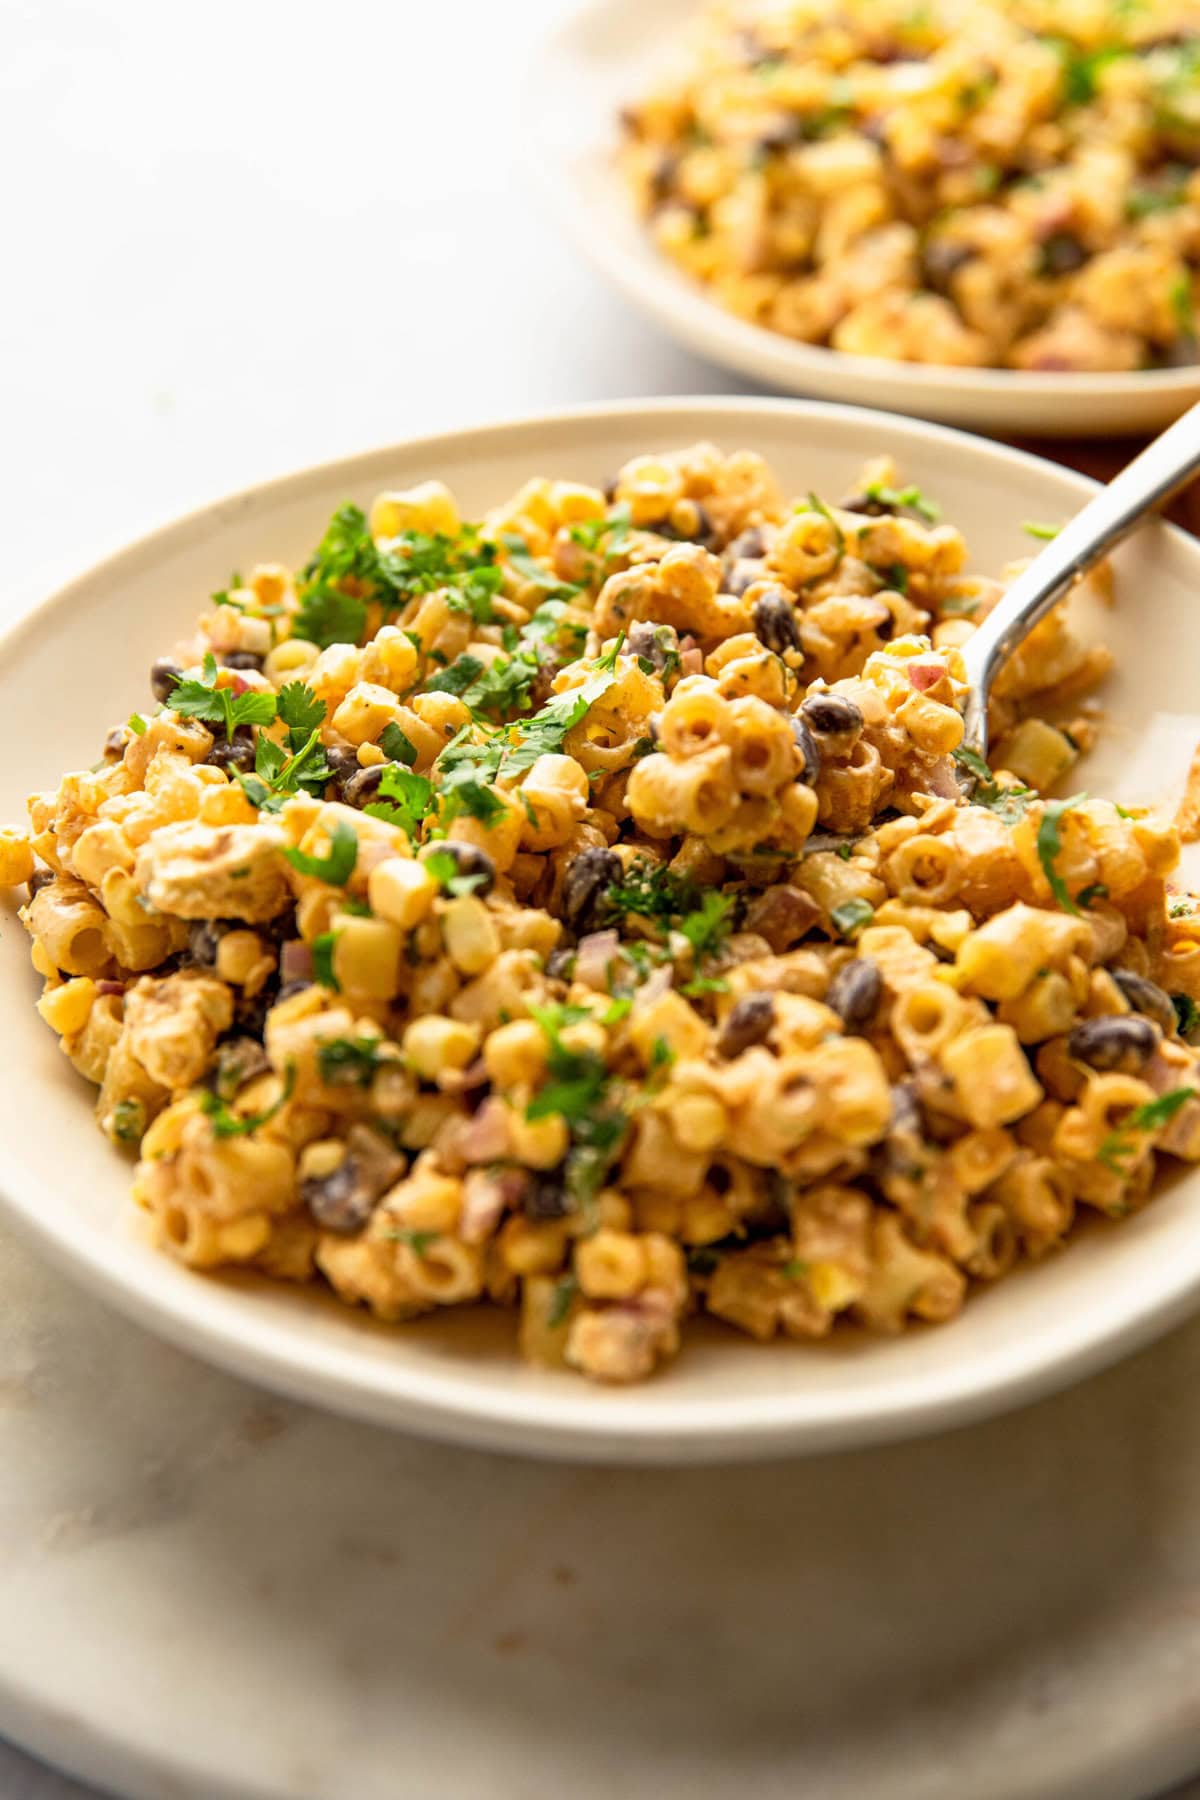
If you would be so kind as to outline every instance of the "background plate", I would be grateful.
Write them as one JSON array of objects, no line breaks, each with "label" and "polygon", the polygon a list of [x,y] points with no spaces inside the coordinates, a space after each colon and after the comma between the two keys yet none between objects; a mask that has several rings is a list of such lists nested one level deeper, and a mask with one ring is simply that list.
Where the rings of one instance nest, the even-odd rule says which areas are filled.
[{"label": "background plate", "polygon": [[702,8],[702,0],[592,0],[576,10],[543,44],[525,94],[530,159],[561,227],[602,274],[685,345],[773,389],[885,408],[986,430],[1048,436],[1125,434],[1161,427],[1200,394],[1200,368],[1139,373],[1036,375],[1010,371],[917,365],[848,355],[788,339],[726,312],[657,250],[630,205],[613,163],[618,108],[643,92],[657,72],[678,60]]}]

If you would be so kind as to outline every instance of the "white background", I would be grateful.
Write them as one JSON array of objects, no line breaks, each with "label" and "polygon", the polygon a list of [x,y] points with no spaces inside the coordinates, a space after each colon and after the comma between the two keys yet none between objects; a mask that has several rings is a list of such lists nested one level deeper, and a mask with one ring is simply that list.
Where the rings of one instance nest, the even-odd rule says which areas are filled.
[{"label": "white background", "polygon": [[[0,0],[0,519],[4,556],[0,611],[7,616],[58,576],[153,523],[253,480],[422,431],[628,394],[721,391],[740,385],[675,348],[599,289],[543,222],[519,153],[524,67],[530,47],[568,0],[340,0],[338,5],[217,0],[186,8],[172,0]],[[0,1793],[8,1800],[74,1800],[84,1792],[0,1745]]]}]

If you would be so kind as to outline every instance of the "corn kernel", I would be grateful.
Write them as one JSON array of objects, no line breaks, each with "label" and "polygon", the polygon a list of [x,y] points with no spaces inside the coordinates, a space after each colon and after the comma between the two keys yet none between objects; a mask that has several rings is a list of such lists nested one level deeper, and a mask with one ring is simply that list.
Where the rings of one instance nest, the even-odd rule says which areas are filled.
[{"label": "corn kernel", "polygon": [[27,883],[34,873],[35,862],[32,847],[24,834],[10,828],[0,830],[0,887],[11,887]]},{"label": "corn kernel", "polygon": [[448,956],[461,973],[472,975],[482,973],[497,957],[500,947],[498,934],[486,906],[474,896],[464,896],[447,902],[442,918],[443,939]]},{"label": "corn kernel", "polygon": [[96,994],[95,982],[89,977],[78,977],[48,991],[37,1003],[37,1010],[46,1023],[61,1036],[68,1036],[82,1030],[88,1019]]},{"label": "corn kernel", "polygon": [[404,1033],[403,1048],[410,1067],[423,1079],[432,1080],[445,1070],[462,1070],[473,1060],[478,1048],[480,1035],[477,1027],[435,1014],[421,1017],[411,1022]]},{"label": "corn kernel", "polygon": [[531,1020],[515,1020],[490,1032],[483,1049],[483,1058],[490,1080],[498,1087],[531,1085],[539,1079],[545,1069],[548,1047],[547,1038],[541,1027]]},{"label": "corn kernel", "polygon": [[403,930],[410,930],[422,922],[429,914],[439,890],[438,883],[423,864],[411,859],[393,857],[379,863],[371,870],[368,879],[368,898],[373,912]]}]

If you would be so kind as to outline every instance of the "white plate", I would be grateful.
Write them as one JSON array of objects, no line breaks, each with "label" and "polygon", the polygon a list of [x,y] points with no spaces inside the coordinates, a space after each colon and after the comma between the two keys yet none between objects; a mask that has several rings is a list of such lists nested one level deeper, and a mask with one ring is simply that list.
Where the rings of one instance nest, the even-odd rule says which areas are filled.
[{"label": "white plate", "polygon": [[[684,1462],[832,1448],[920,1433],[994,1411],[1069,1381],[1155,1335],[1194,1306],[1200,1287],[1200,1175],[1186,1175],[1137,1218],[1088,1232],[1063,1255],[973,1297],[960,1321],[889,1341],[848,1334],[829,1344],[760,1347],[719,1326],[697,1327],[681,1358],[650,1383],[630,1391],[596,1388],[571,1375],[522,1367],[513,1351],[513,1317],[474,1311],[387,1329],[312,1292],[192,1274],[146,1244],[127,1196],[130,1170],[93,1127],[89,1089],[72,1073],[32,1008],[37,991],[24,934],[12,913],[0,914],[0,974],[8,1000],[0,1018],[0,1196],[7,1211],[64,1264],[130,1314],[197,1353],[288,1393],[372,1419],[486,1447],[583,1458]],[[1093,489],[1085,478],[957,433],[881,414],[795,402],[694,399],[619,404],[434,438],[303,472],[224,500],[146,538],[58,592],[0,642],[0,713],[7,725],[0,768],[0,819],[22,818],[26,793],[94,760],[105,729],[147,699],[146,669],[235,568],[261,557],[302,562],[336,504],[436,475],[453,485],[469,517],[539,472],[601,482],[628,456],[709,437],[730,449],[750,445],[769,456],[787,490],[842,493],[868,455],[889,451],[968,534],[976,567],[989,571],[1030,548],[1019,522],[1068,515]],[[1120,553],[1122,605],[1104,626],[1121,659],[1109,692],[1114,724],[1085,779],[1094,791],[1174,803],[1199,726],[1192,641],[1200,585],[1200,544],[1156,522]]]},{"label": "white plate", "polygon": [[656,72],[677,59],[702,0],[591,0],[568,18],[538,51],[525,94],[531,160],[561,227],[598,268],[639,307],[690,348],[773,389],[889,409],[992,431],[1048,436],[1107,435],[1153,430],[1179,414],[1200,392],[1200,368],[1108,374],[1040,374],[920,365],[858,357],[794,341],[729,314],[658,251],[633,211],[614,164],[617,109],[643,92]]}]

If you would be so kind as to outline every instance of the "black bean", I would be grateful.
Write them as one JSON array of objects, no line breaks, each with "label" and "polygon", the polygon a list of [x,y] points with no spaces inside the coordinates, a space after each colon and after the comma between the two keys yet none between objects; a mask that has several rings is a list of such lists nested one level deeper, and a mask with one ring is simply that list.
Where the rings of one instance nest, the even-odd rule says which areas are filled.
[{"label": "black bean", "polygon": [[271,1065],[262,1044],[250,1036],[237,1036],[225,1040],[218,1050],[215,1085],[216,1091],[225,1096],[259,1075],[267,1072]]},{"label": "black bean", "polygon": [[342,798],[345,786],[359,771],[360,767],[356,750],[349,746],[322,746],[322,752],[331,771],[331,780],[338,798]]},{"label": "black bean", "polygon": [[179,666],[168,659],[159,658],[150,667],[150,686],[154,698],[161,702],[167,702],[177,682],[181,678],[182,672]]},{"label": "black bean", "polygon": [[690,530],[685,530],[676,525],[669,519],[657,525],[655,529],[658,535],[675,541],[695,543],[710,549],[714,547],[717,541],[708,512],[700,501],[683,501],[681,505],[694,507],[696,514],[696,523]]},{"label": "black bean", "polygon": [[235,988],[234,1033],[261,1043],[264,1039],[267,1014],[280,998],[279,990],[272,984],[251,998]]},{"label": "black bean", "polygon": [[426,861],[432,855],[448,855],[455,863],[458,876],[477,879],[471,891],[481,898],[491,892],[495,885],[496,871],[494,861],[487,852],[474,844],[450,839],[439,839],[423,845],[419,853],[419,860]]},{"label": "black bean", "polygon": [[728,565],[743,559],[760,558],[764,556],[768,546],[764,532],[760,526],[755,525],[747,528],[728,544],[724,553],[724,560]]},{"label": "black bean", "polygon": [[220,941],[228,931],[238,928],[234,922],[217,919],[206,919],[193,922],[188,929],[188,952],[191,960],[200,967],[210,968],[215,966]]},{"label": "black bean", "polygon": [[264,657],[260,654],[247,651],[230,651],[223,656],[223,664],[227,669],[261,672],[264,662]]},{"label": "black bean", "polygon": [[730,1061],[749,1048],[762,1042],[767,1037],[775,1022],[775,998],[770,992],[760,991],[743,996],[736,1002],[723,1022],[716,1046],[719,1056]]},{"label": "black bean", "polygon": [[348,1155],[330,1174],[323,1177],[310,1177],[300,1183],[300,1197],[316,1223],[326,1229],[346,1235],[358,1232],[366,1224],[380,1196],[355,1159]]},{"label": "black bean", "polygon": [[739,598],[753,584],[765,578],[766,566],[762,559],[740,559],[732,565],[723,576],[721,586],[722,592]]},{"label": "black bean", "polygon": [[1099,1071],[1137,1072],[1156,1051],[1161,1035],[1152,1021],[1139,1014],[1102,1016],[1083,1021],[1070,1032],[1067,1041],[1068,1056]]},{"label": "black bean", "polygon": [[28,883],[28,893],[31,900],[45,887],[54,881],[56,877],[52,870],[45,868],[40,868],[35,870]]},{"label": "black bean", "polygon": [[877,1012],[882,993],[882,980],[879,968],[869,957],[861,956],[847,963],[834,975],[826,995],[826,1004],[841,1016],[848,1032],[860,1032],[869,1025]]},{"label": "black bean", "polygon": [[255,760],[255,741],[252,728],[238,725],[231,740],[221,735],[216,737],[205,762],[226,770],[237,769],[247,771],[253,768]]},{"label": "black bean", "polygon": [[937,293],[946,293],[955,275],[967,264],[975,259],[977,253],[968,246],[941,240],[927,243],[922,251],[921,260],[922,271],[926,285]]},{"label": "black bean", "polygon": [[535,1220],[554,1220],[564,1217],[571,1209],[570,1202],[566,1189],[563,1169],[561,1165],[557,1170],[533,1174],[524,1194],[523,1206],[526,1216]]},{"label": "black bean", "polygon": [[678,634],[673,627],[649,621],[640,621],[631,628],[627,641],[627,649],[630,654],[651,662],[660,673],[673,660],[678,667],[679,646]]},{"label": "black bean", "polygon": [[394,765],[386,763],[360,768],[345,778],[341,785],[341,797],[345,804],[361,809],[378,798],[380,787],[385,771]]},{"label": "black bean", "polygon": [[802,759],[801,780],[811,786],[818,780],[821,772],[821,755],[813,735],[803,720],[797,716],[793,716],[791,723],[793,737]]},{"label": "black bean", "polygon": [[103,749],[105,758],[115,760],[122,757],[130,734],[125,726],[116,726],[108,733],[105,740]]},{"label": "black bean", "polygon": [[1165,991],[1154,982],[1129,970],[1112,967],[1109,972],[1134,1011],[1144,1015],[1158,1023],[1165,1035],[1171,1036],[1176,1029],[1177,1017],[1173,1003]]},{"label": "black bean", "polygon": [[649,188],[650,196],[656,204],[662,204],[670,198],[679,165],[677,157],[668,151],[663,151],[657,157],[650,175]]},{"label": "black bean", "polygon": [[589,848],[576,855],[567,867],[562,882],[562,913],[566,925],[578,935],[583,935],[603,923],[607,890],[622,879],[623,867],[619,858],[611,849]]},{"label": "black bean", "polygon": [[1038,273],[1045,276],[1062,276],[1076,272],[1088,261],[1089,252],[1073,234],[1062,232],[1051,235],[1042,244],[1039,257]]},{"label": "black bean", "polygon": [[799,650],[801,646],[799,629],[791,600],[781,588],[770,588],[755,601],[752,611],[753,627],[756,635],[766,647],[780,655],[789,650]]},{"label": "black bean", "polygon": [[864,723],[863,714],[857,704],[846,696],[832,692],[823,692],[809,695],[801,704],[800,715],[811,730],[819,735],[846,740],[845,748],[860,736]]}]

